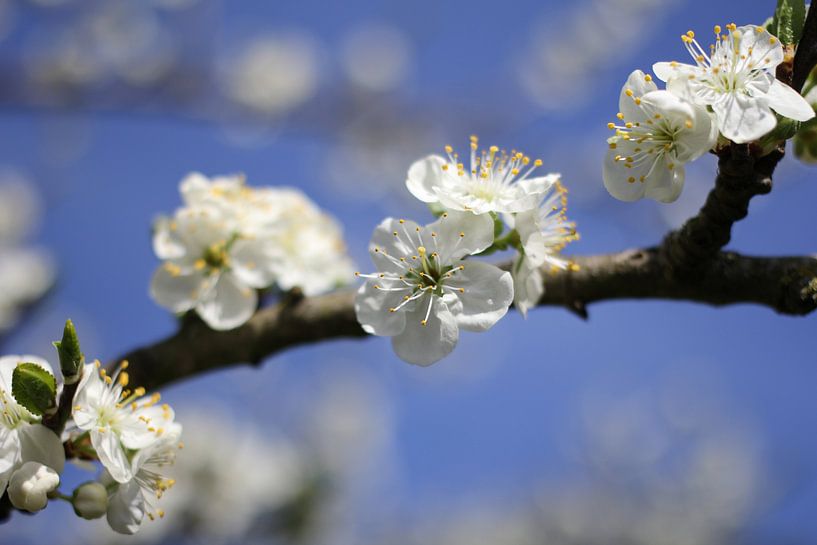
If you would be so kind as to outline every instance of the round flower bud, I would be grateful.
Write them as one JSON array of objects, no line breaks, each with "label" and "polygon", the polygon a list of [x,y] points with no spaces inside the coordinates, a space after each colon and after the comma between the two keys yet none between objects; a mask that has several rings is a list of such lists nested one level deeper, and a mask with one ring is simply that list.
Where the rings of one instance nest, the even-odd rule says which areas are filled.
[{"label": "round flower bud", "polygon": [[48,501],[47,494],[58,487],[60,480],[59,475],[51,468],[37,462],[29,461],[16,470],[11,477],[8,488],[8,496],[13,506],[18,509],[31,512],[36,512],[44,508]]},{"label": "round flower bud", "polygon": [[72,500],[72,504],[77,515],[88,520],[99,518],[106,514],[108,501],[108,494],[105,486],[98,482],[91,481],[84,483],[74,490]]}]

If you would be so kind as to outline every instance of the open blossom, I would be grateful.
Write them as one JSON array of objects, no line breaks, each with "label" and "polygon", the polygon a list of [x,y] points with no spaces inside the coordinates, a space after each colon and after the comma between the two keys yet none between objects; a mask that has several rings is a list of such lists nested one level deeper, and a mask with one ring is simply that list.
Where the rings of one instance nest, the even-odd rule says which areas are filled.
[{"label": "open blossom", "polygon": [[210,178],[198,173],[191,173],[181,181],[180,190],[185,207],[178,210],[172,219],[162,218],[156,224],[154,235],[154,252],[166,262],[154,275],[151,294],[159,304],[175,312],[183,312],[193,309],[214,329],[232,329],[245,323],[256,310],[258,299],[257,290],[274,286],[287,291],[298,286],[307,296],[322,293],[349,282],[352,277],[352,264],[347,255],[340,227],[301,192],[293,188],[265,187],[255,188],[247,186],[243,176],[238,175]]},{"label": "open blossom", "polygon": [[258,299],[256,289],[268,287],[273,280],[271,247],[261,238],[238,236],[222,210],[214,206],[202,206],[179,209],[173,219],[158,222],[154,238],[154,252],[165,261],[156,271],[151,282],[151,294],[156,302],[174,312],[183,312],[193,309],[211,328],[221,330],[232,329],[246,322],[256,310]]},{"label": "open blossom", "polygon": [[85,365],[83,375],[74,398],[73,419],[78,428],[89,433],[91,443],[104,467],[115,481],[124,484],[133,478],[132,464],[128,457],[127,450],[143,449],[160,441],[174,425],[174,411],[166,404],[159,404],[160,394],[155,394],[146,397],[144,388],[128,389],[127,362],[123,363],[111,377],[97,363]]},{"label": "open blossom", "polygon": [[[154,506],[155,501],[161,499],[162,495],[175,484],[175,480],[164,477],[163,473],[175,462],[176,453],[181,446],[180,439],[182,429],[179,423],[170,423],[165,433],[159,441],[135,453],[131,462],[130,471],[131,478],[125,482],[118,483],[108,501],[107,508],[107,521],[112,529],[123,534],[135,534],[146,516],[152,520],[156,517],[164,517],[164,511]],[[217,501],[217,497],[210,500]]]},{"label": "open blossom", "polygon": [[674,62],[660,62],[653,66],[654,73],[667,84],[668,90],[680,96],[689,97],[700,104],[711,107],[717,120],[717,126],[723,136],[737,143],[745,143],[758,139],[772,130],[777,122],[772,110],[785,117],[800,121],[811,119],[815,114],[805,99],[793,89],[775,78],[775,69],[784,59],[784,52],[779,40],[760,26],[748,25],[739,27],[730,23],[726,28],[726,34],[721,34],[721,26],[715,26],[716,42],[706,52],[695,39],[692,30],[681,37],[695,64],[691,65]]},{"label": "open blossom", "polygon": [[535,305],[544,293],[544,280],[540,270],[541,266],[548,265],[552,268],[564,270],[577,267],[570,261],[559,254],[567,244],[579,238],[574,223],[569,221],[566,216],[567,200],[567,190],[556,180],[537,207],[532,210],[513,215],[508,221],[518,233],[523,252],[518,255],[511,270],[514,282],[514,305],[525,317],[528,309]]},{"label": "open blossom", "polygon": [[370,255],[378,272],[368,275],[358,275],[368,279],[358,292],[355,303],[357,317],[364,330],[371,334],[392,337],[392,345],[397,355],[407,362],[419,365],[429,365],[441,359],[453,350],[458,340],[460,328],[472,331],[485,331],[504,316],[513,298],[513,286],[510,274],[488,264],[463,258],[483,251],[494,242],[493,221],[489,215],[449,212],[432,224],[422,227],[410,221],[387,218],[375,230],[369,247]]},{"label": "open blossom", "polygon": [[475,214],[496,213],[515,213],[532,209],[539,203],[540,197],[559,176],[551,174],[540,177],[530,177],[531,173],[543,163],[538,159],[533,161],[521,152],[506,153],[493,146],[479,154],[477,137],[471,136],[470,164],[466,167],[450,145],[445,147],[447,158],[436,155],[431,155],[414,163],[409,169],[406,185],[410,192],[421,201],[431,204],[438,203],[448,210],[471,212]]},{"label": "open blossom", "polygon": [[35,356],[27,355],[18,356],[17,355],[0,357],[0,495],[5,489],[15,471],[27,462],[37,462],[51,468],[59,474],[63,471],[65,460],[64,451],[59,437],[51,430],[40,424],[40,417],[34,415],[15,401],[12,395],[12,373],[19,363],[34,363],[53,374],[51,367],[48,362]]},{"label": "open blossom", "polygon": [[671,202],[677,199],[683,187],[685,175],[684,164],[698,158],[712,148],[717,139],[717,130],[709,114],[704,107],[664,90],[659,90],[650,76],[638,70],[631,73],[621,91],[619,103],[618,123],[609,123],[608,127],[616,131],[615,135],[608,140],[609,147],[603,169],[603,182],[609,193],[616,198],[625,201],[634,201],[646,197],[662,202]]}]

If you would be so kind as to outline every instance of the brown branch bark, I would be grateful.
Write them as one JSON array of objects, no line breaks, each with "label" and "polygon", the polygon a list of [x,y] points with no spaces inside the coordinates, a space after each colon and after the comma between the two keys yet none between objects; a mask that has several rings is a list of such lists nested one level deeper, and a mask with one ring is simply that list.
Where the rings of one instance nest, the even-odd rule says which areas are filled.
[{"label": "brown branch bark", "polygon": [[[813,311],[817,305],[814,286],[809,283],[817,276],[817,259],[809,257],[760,258],[722,252],[695,276],[681,277],[673,275],[659,247],[604,255],[574,258],[580,270],[547,274],[547,290],[539,305],[564,307],[584,315],[586,304],[610,300],[631,299],[665,299],[693,301],[717,306],[741,303],[761,304],[784,314],[799,315]],[[132,382],[152,389],[192,375],[243,363],[257,364],[267,357],[299,345],[334,339],[366,337],[356,320],[353,305],[354,291],[342,291],[322,296],[290,300],[261,310],[245,325],[232,331],[219,332],[211,330],[199,320],[191,319],[184,322],[179,332],[153,345],[138,349],[122,357],[130,362],[129,370]]]}]

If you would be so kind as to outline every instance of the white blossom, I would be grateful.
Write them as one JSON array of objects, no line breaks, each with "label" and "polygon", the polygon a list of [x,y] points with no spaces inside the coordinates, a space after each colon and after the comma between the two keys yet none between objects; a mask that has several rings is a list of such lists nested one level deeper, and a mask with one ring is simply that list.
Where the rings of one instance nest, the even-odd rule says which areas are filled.
[{"label": "white blossom", "polygon": [[85,365],[82,379],[75,394],[72,415],[76,427],[88,433],[93,447],[100,461],[114,480],[124,484],[133,478],[133,469],[127,450],[144,449],[160,441],[174,426],[174,412],[168,404],[159,404],[161,396],[157,393],[147,397],[143,388],[128,389],[129,376],[125,370],[127,366],[126,361],[111,377],[97,363]]},{"label": "white blossom", "polygon": [[154,501],[160,499],[167,490],[173,487],[175,481],[162,476],[166,469],[175,462],[176,453],[180,447],[181,424],[171,422],[160,440],[136,452],[131,462],[130,472],[131,478],[124,482],[119,482],[108,501],[107,520],[113,530],[123,534],[133,534],[138,531],[146,514],[152,521],[157,517],[164,518],[164,511],[154,507]]},{"label": "white blossom", "polygon": [[47,494],[58,488],[60,481],[59,476],[55,470],[38,462],[28,461],[15,471],[11,477],[8,487],[8,496],[13,506],[18,509],[30,512],[36,512],[41,510],[47,505],[48,499]]},{"label": "white blossom", "polygon": [[378,272],[370,275],[358,275],[368,279],[358,292],[355,304],[358,321],[369,334],[392,337],[392,345],[397,355],[407,362],[419,365],[429,365],[441,359],[453,350],[458,340],[460,328],[472,331],[485,331],[504,316],[513,298],[513,286],[510,274],[486,263],[463,259],[489,247],[494,241],[493,221],[489,215],[449,212],[432,224],[422,227],[410,221],[387,218],[375,230],[369,247],[370,255]]},{"label": "white blossom", "polygon": [[59,437],[51,430],[40,424],[40,417],[34,415],[15,401],[12,395],[12,373],[19,363],[34,363],[53,374],[50,364],[41,358],[30,355],[12,355],[0,357],[0,495],[4,491],[14,471],[26,462],[36,462],[48,466],[60,474],[64,468],[65,458],[63,447]]},{"label": "white blossom", "polygon": [[541,195],[554,183],[558,176],[553,174],[530,178],[530,174],[543,163],[539,158],[533,161],[521,152],[513,151],[509,154],[494,146],[478,155],[478,141],[476,136],[471,136],[470,163],[468,169],[450,145],[445,148],[447,159],[437,155],[431,155],[414,163],[409,169],[406,184],[410,192],[421,201],[431,204],[438,203],[449,210],[471,212],[475,214],[496,213],[515,213],[532,209],[539,203]]},{"label": "white blossom", "polygon": [[723,136],[737,143],[745,143],[758,139],[772,130],[777,122],[772,110],[785,117],[804,122],[816,115],[808,103],[798,92],[775,78],[775,69],[785,59],[781,42],[760,26],[748,25],[739,27],[729,23],[725,34],[721,34],[721,26],[715,26],[716,42],[706,52],[696,40],[692,31],[681,36],[686,48],[695,61],[694,65],[671,62],[656,63],[652,68],[659,79],[667,82],[668,89],[679,96],[688,97],[703,105],[711,107],[717,120],[717,126]]},{"label": "white blossom", "polygon": [[245,323],[256,310],[258,299],[256,290],[275,285],[283,291],[298,287],[307,295],[323,293],[348,282],[353,274],[339,225],[299,191],[291,188],[246,186],[243,176],[237,175],[209,178],[199,173],[192,173],[182,180],[180,190],[185,207],[178,210],[173,219],[159,219],[154,236],[154,251],[165,263],[154,275],[151,293],[158,303],[177,313],[193,309],[214,329],[232,329]]},{"label": "white blossom", "polygon": [[604,185],[612,196],[622,201],[634,201],[644,197],[663,202],[671,202],[677,199],[683,188],[685,173],[684,164],[698,158],[712,148],[717,139],[717,130],[705,108],[665,90],[659,90],[650,76],[638,70],[631,73],[621,91],[619,103],[618,123],[609,123],[608,127],[616,131],[615,135],[608,140],[609,147],[603,169]]},{"label": "white blossom", "polygon": [[566,269],[571,266],[571,262],[558,254],[569,243],[579,238],[576,232],[574,223],[569,221],[566,216],[567,204],[567,191],[558,180],[549,189],[536,208],[512,216],[508,222],[517,232],[527,261],[536,266],[540,266],[546,264],[558,269]]},{"label": "white blossom", "polygon": [[154,238],[154,252],[165,261],[155,272],[151,284],[151,295],[157,303],[174,312],[184,312],[193,309],[213,329],[223,330],[236,328],[246,322],[256,310],[258,299],[256,289],[268,287],[273,280],[269,245],[262,239],[237,234],[230,220],[219,207],[203,206],[179,209],[172,220],[159,221]]}]

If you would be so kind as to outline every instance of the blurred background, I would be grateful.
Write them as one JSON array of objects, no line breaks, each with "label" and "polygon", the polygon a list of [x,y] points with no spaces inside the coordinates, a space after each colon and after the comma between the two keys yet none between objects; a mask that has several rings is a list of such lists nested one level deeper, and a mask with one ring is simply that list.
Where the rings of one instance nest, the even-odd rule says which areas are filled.
[{"label": "blurred background", "polygon": [[[464,150],[469,135],[543,159],[547,171],[561,172],[570,193],[569,215],[583,236],[568,252],[589,254],[653,244],[697,210],[713,182],[715,161],[707,156],[689,167],[684,194],[676,204],[620,203],[608,196],[601,183],[601,160],[621,85],[630,71],[660,60],[686,59],[679,35],[690,28],[707,38],[714,23],[760,24],[774,11],[774,1],[640,0],[377,1],[73,0],[0,0],[0,352],[54,355],[51,345],[69,316],[77,325],[86,355],[104,360],[174,332],[174,318],[148,299],[147,286],[156,262],[149,240],[151,220],[179,205],[177,182],[192,169],[211,175],[244,171],[251,185],[297,185],[343,223],[349,251],[361,270],[369,270],[366,248],[372,228],[387,214],[428,221],[431,215],[404,190],[405,172],[413,160],[451,144]],[[385,340],[341,341],[289,350],[256,369],[235,368],[185,381],[162,392],[185,427],[185,448],[175,468],[178,486],[164,497],[166,519],[147,524],[133,540],[117,537],[103,522],[78,520],[68,504],[55,503],[35,518],[16,513],[0,530],[0,543],[229,543],[316,544],[797,545],[817,542],[817,367],[813,348],[814,318],[789,318],[749,305],[719,309],[679,302],[618,302],[593,305],[587,323],[560,309],[535,309],[525,321],[514,312],[485,335],[464,334],[453,356],[428,369],[400,363]],[[790,157],[779,167],[774,192],[753,202],[750,217],[736,226],[731,247],[742,252],[773,255],[814,253],[814,174]],[[93,476],[76,467],[65,474],[66,489]]]}]

